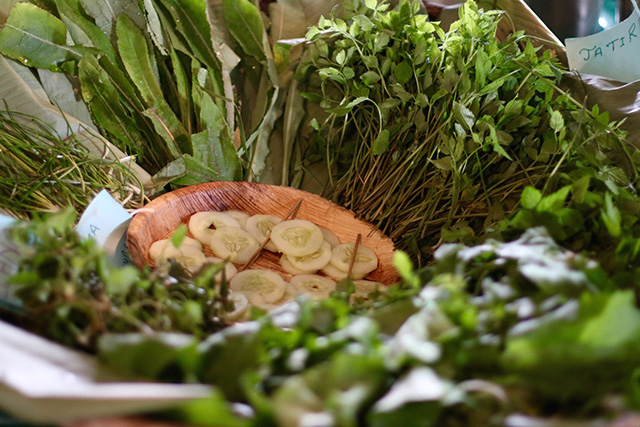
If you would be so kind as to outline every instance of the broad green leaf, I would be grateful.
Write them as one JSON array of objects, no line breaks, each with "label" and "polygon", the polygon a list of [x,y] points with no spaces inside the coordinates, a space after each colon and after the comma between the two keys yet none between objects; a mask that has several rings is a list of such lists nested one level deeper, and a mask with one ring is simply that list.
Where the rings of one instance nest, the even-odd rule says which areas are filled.
[{"label": "broad green leaf", "polygon": [[249,174],[249,178],[262,182],[262,176],[267,166],[266,160],[270,152],[269,141],[276,122],[282,113],[282,101],[279,88],[274,88],[268,108],[261,121],[255,130],[249,136],[246,143],[247,149],[249,150],[251,160]]},{"label": "broad green leaf", "polygon": [[615,207],[611,193],[607,192],[605,195],[605,205],[601,212],[602,219],[609,233],[613,237],[619,237],[622,232],[622,227],[621,222],[622,220],[620,211],[616,205]]},{"label": "broad green leaf", "polygon": [[240,159],[233,141],[233,135],[226,122],[222,112],[213,101],[208,94],[203,100],[201,112],[201,121],[206,127],[207,136],[206,141],[203,145],[200,140],[194,142],[194,156],[216,172],[217,175],[216,180],[235,180],[240,179],[242,170]]},{"label": "broad green leaf", "polygon": [[375,10],[377,7],[378,1],[376,0],[365,0],[365,5],[368,9]]},{"label": "broad green leaf", "polygon": [[154,68],[150,59],[151,53],[145,36],[135,25],[132,20],[125,15],[121,15],[117,21],[116,28],[118,52],[124,64],[126,70],[131,79],[140,92],[141,95],[147,105],[153,105],[159,99],[165,99],[159,83],[156,79],[157,72]]},{"label": "broad green leaf", "polygon": [[263,61],[267,58],[263,49],[264,45],[265,30],[260,12],[254,4],[247,0],[223,0],[225,19],[231,34],[240,45],[245,53],[254,57],[259,61]]},{"label": "broad green leaf", "polygon": [[192,118],[192,112],[193,106],[190,86],[191,82],[183,66],[179,53],[175,49],[171,49],[171,58],[174,77],[176,85],[178,99],[178,103],[180,107],[180,114],[183,126],[188,134],[194,133],[191,130],[192,126],[191,122]]},{"label": "broad green leaf", "polygon": [[105,35],[111,37],[115,34],[115,30],[117,18],[121,15],[125,15],[132,19],[138,28],[142,29],[145,25],[145,21],[137,0],[79,0],[84,12],[93,19],[95,23]]},{"label": "broad green leaf", "polygon": [[542,198],[536,206],[536,211],[541,212],[548,212],[553,213],[563,207],[570,192],[572,186],[565,186],[560,189],[556,192]]},{"label": "broad green leaf", "polygon": [[93,116],[98,124],[129,147],[136,147],[141,145],[142,137],[135,122],[121,104],[119,95],[115,87],[109,83],[109,78],[107,74],[100,66],[96,58],[90,55],[86,55],[79,63],[79,77],[82,87],[82,94],[85,101],[89,106]]},{"label": "broad green leaf", "polygon": [[83,16],[80,7],[79,0],[56,0],[56,5],[58,13],[65,24],[75,44],[90,47],[94,47],[98,49],[108,56],[112,61],[116,62],[116,56],[115,51],[109,37],[102,32],[100,28]]},{"label": "broad green leaf", "polygon": [[557,133],[559,133],[564,127],[564,119],[562,115],[559,111],[553,111],[552,116],[551,114],[550,124],[551,128]]},{"label": "broad green leaf", "polygon": [[384,153],[388,150],[390,141],[389,142],[390,134],[389,129],[383,129],[378,135],[373,143],[372,150],[372,155],[379,155]]},{"label": "broad green leaf", "polygon": [[294,147],[295,139],[298,130],[305,116],[304,104],[304,100],[300,93],[297,80],[294,80],[289,87],[284,111],[283,124],[283,148],[284,156],[282,168],[282,179],[280,185],[289,186],[289,175],[290,171],[292,154]]},{"label": "broad green leaf", "polygon": [[193,154],[193,149],[190,137],[186,132],[181,122],[164,99],[160,97],[155,104],[143,112],[144,116],[150,119],[157,134],[161,136],[165,143],[168,150],[175,159],[182,154]]},{"label": "broad green leaf", "polygon": [[338,116],[344,116],[350,113],[353,109],[356,106],[363,102],[367,101],[369,99],[366,97],[359,97],[344,105],[341,105],[337,107],[327,110],[327,112],[334,114]]},{"label": "broad green leaf", "polygon": [[168,53],[167,41],[165,39],[165,35],[161,19],[152,0],[143,0],[144,10],[146,17],[146,21],[147,31],[155,45],[163,55],[167,55]]},{"label": "broad green leaf", "polygon": [[468,131],[469,131],[473,128],[476,118],[472,111],[463,105],[456,101],[453,101],[453,114],[456,120]]},{"label": "broad green leaf", "polygon": [[393,73],[399,83],[404,85],[406,83],[413,77],[413,69],[411,65],[408,61],[403,61],[398,64],[394,67]]},{"label": "broad green leaf", "polygon": [[215,51],[212,41],[211,31],[211,27],[207,19],[206,4],[203,0],[158,0],[169,12],[174,22],[173,26],[177,28],[178,32],[186,41],[191,51],[186,54],[195,54],[196,58],[208,67],[212,69],[220,69],[220,63]]},{"label": "broad green leaf", "polygon": [[171,237],[171,243],[172,243],[174,247],[179,248],[182,243],[187,235],[188,231],[188,226],[187,228],[186,224],[182,223],[178,227],[173,233]]},{"label": "broad green leaf", "polygon": [[521,204],[523,208],[528,209],[534,209],[539,202],[542,198],[542,193],[534,187],[527,186],[523,191],[521,195]]},{"label": "broad green leaf", "polygon": [[103,68],[111,84],[118,90],[122,102],[128,104],[128,107],[140,114],[144,111],[145,107],[142,100],[137,92],[135,87],[129,79],[124,70],[113,63],[107,57],[102,57],[98,59],[99,65]]},{"label": "broad green leaf", "polygon": [[0,32],[0,53],[8,57],[33,67],[50,69],[54,71],[60,71],[60,67],[65,61],[80,60],[85,49],[80,47],[67,46],[67,29],[63,22],[44,10],[32,4],[19,2],[14,6],[4,27]]}]

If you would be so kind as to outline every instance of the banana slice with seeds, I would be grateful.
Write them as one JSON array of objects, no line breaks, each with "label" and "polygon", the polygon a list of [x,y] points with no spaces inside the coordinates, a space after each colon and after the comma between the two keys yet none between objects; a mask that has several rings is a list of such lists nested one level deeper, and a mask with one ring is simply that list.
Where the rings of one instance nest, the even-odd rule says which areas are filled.
[{"label": "banana slice with seeds", "polygon": [[[378,267],[378,259],[374,251],[363,245],[359,245],[355,260],[353,264],[352,273],[352,278],[362,278]],[[352,243],[346,243],[337,246],[332,249],[332,255],[330,263],[338,269],[347,272],[352,258],[355,245]]]},{"label": "banana slice with seeds", "polygon": [[246,231],[240,228],[226,227],[217,229],[210,241],[210,246],[213,252],[216,256],[230,261],[236,264],[243,264],[247,262],[255,252],[259,249],[260,245],[254,237]]},{"label": "banana slice with seeds", "polygon": [[328,242],[324,241],[319,249],[315,252],[309,255],[301,256],[297,256],[283,255],[290,263],[294,268],[300,271],[317,271],[321,269],[331,261],[332,255],[332,250],[330,245]]},{"label": "banana slice with seeds", "polygon": [[201,249],[188,245],[182,245],[178,248],[169,243],[164,249],[159,257],[155,260],[156,266],[166,263],[169,259],[173,259],[182,265],[187,270],[192,273],[199,271],[205,262],[205,256]]},{"label": "banana slice with seeds", "polygon": [[[217,257],[205,257],[205,264],[218,264],[223,263],[225,264],[224,269],[225,274],[227,281],[234,277],[238,272],[236,266],[230,262],[226,262],[222,259]],[[220,283],[222,279],[222,271],[220,271],[214,275],[216,283]]]},{"label": "banana slice with seeds", "polygon": [[247,219],[251,216],[249,214],[243,211],[235,210],[227,210],[222,212],[223,213],[231,217],[236,220],[240,224],[241,228],[246,229],[246,223]]},{"label": "banana slice with seeds", "polygon": [[[344,280],[347,276],[347,272],[339,269],[332,264],[330,263],[320,270],[329,277],[336,281]],[[358,277],[359,280],[363,277]],[[357,277],[351,277],[355,279]]]},{"label": "banana slice with seeds", "polygon": [[331,292],[336,290],[336,282],[329,278],[314,274],[306,274],[292,277],[290,280],[290,284],[295,288],[298,294],[308,294],[311,298],[316,299],[328,298]]},{"label": "banana slice with seeds", "polygon": [[[173,243],[170,238],[166,239],[163,239],[156,241],[150,246],[149,251],[149,257],[155,261],[161,257],[165,249],[169,246],[175,247]],[[191,246],[197,249],[202,251],[202,244],[198,240],[185,236],[180,246]]]},{"label": "banana slice with seeds", "polygon": [[233,310],[229,312],[225,312],[222,317],[225,321],[230,323],[240,321],[247,320],[249,312],[250,305],[248,300],[246,296],[239,292],[231,292],[230,298],[234,305]]},{"label": "banana slice with seeds", "polygon": [[[271,215],[256,214],[247,219],[245,229],[261,243],[270,235],[274,226],[282,222],[278,216]],[[264,248],[272,252],[278,252],[277,246],[270,240]]]},{"label": "banana slice with seeds", "polygon": [[242,228],[239,222],[229,215],[223,212],[213,211],[206,211],[204,212],[197,212],[190,217],[188,227],[191,234],[198,240],[204,244],[208,244],[215,233],[216,230],[229,227],[241,229]]},{"label": "banana slice with seeds", "polygon": [[280,275],[272,271],[262,270],[255,270],[249,269],[238,273],[230,282],[230,290],[241,293],[245,295],[251,304],[261,307],[268,304],[273,304],[283,299],[287,284]]},{"label": "banana slice with seeds", "polygon": [[294,267],[289,260],[287,256],[283,254],[280,258],[279,262],[283,270],[287,273],[292,275],[311,274],[315,273],[319,270],[300,270]]},{"label": "banana slice with seeds", "polygon": [[327,241],[331,246],[331,248],[333,248],[341,243],[337,235],[328,229],[323,227],[319,226],[323,234],[325,241]]},{"label": "banana slice with seeds", "polygon": [[324,241],[324,237],[319,227],[309,221],[296,219],[281,222],[273,227],[271,234],[271,239],[278,249],[282,253],[292,256],[302,256],[311,255],[319,249]]}]

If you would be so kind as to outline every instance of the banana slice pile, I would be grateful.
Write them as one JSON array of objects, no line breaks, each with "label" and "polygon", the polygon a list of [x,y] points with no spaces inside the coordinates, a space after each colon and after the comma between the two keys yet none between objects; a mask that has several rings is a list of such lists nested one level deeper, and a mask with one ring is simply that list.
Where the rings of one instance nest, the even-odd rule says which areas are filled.
[{"label": "banana slice pile", "polygon": [[[378,259],[374,251],[363,245],[359,245],[357,253],[353,256],[355,245],[351,243],[341,243],[336,234],[307,220],[297,219],[283,221],[274,215],[264,214],[250,215],[239,210],[198,212],[189,217],[188,228],[191,237],[185,237],[177,248],[169,238],[154,242],[149,249],[149,257],[158,265],[165,263],[170,259],[180,263],[187,270],[195,274],[208,263],[225,263],[224,274],[229,283],[235,311],[227,313],[226,319],[231,322],[245,319],[252,305],[269,311],[302,294],[314,299],[327,298],[336,288],[336,282],[347,277],[352,260],[351,273],[356,289],[353,297],[363,299],[373,290],[379,289],[382,285],[362,279],[378,267]],[[264,249],[276,253],[281,253],[280,264],[283,270],[292,276],[288,283],[277,272],[264,270],[250,269],[239,272],[235,265],[245,265],[267,239],[270,239]],[[222,271],[215,276],[217,282],[222,281]]]}]

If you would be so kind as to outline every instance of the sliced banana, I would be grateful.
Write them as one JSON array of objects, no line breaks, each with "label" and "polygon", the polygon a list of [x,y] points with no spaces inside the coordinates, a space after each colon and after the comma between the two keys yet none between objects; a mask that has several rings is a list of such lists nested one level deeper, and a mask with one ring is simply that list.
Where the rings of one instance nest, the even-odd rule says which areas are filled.
[{"label": "sliced banana", "polygon": [[317,270],[300,270],[294,267],[289,260],[287,256],[283,254],[280,258],[279,262],[283,270],[288,273],[292,275],[310,274],[315,273],[319,270],[315,269]]},{"label": "sliced banana", "polygon": [[241,293],[245,295],[251,304],[261,307],[267,304],[273,304],[283,299],[287,283],[276,273],[272,271],[262,270],[254,270],[250,269],[237,273],[230,282],[230,290]]},{"label": "sliced banana", "polygon": [[233,311],[223,313],[223,319],[227,322],[235,322],[245,320],[247,320],[248,315],[250,306],[249,302],[247,298],[244,294],[237,292],[231,292],[230,298],[234,305]]},{"label": "sliced banana", "polygon": [[[225,276],[228,281],[236,275],[238,271],[235,265],[230,262],[226,262],[222,259],[217,257],[205,257],[205,264],[216,264],[225,263],[224,270]],[[214,277],[216,282],[220,283],[222,279],[222,271],[219,271]]]},{"label": "sliced banana", "polygon": [[178,248],[169,243],[162,251],[160,256],[155,261],[156,265],[165,264],[169,259],[173,259],[180,264],[187,270],[192,273],[199,271],[205,262],[205,256],[201,249],[188,245],[182,245]]},{"label": "sliced banana", "polygon": [[241,229],[242,228],[239,222],[229,215],[223,212],[213,211],[206,211],[204,212],[197,212],[190,217],[188,227],[191,234],[198,240],[204,244],[208,244],[215,233],[216,230],[229,227]]},{"label": "sliced banana", "polygon": [[[376,269],[378,265],[378,259],[374,251],[363,245],[359,245],[352,270],[352,278],[357,279],[363,278],[372,271]],[[352,243],[344,243],[346,244],[341,244],[332,249],[331,264],[340,270],[347,272],[351,261],[355,245]]]},{"label": "sliced banana", "polygon": [[317,271],[321,269],[331,261],[332,255],[332,250],[330,244],[323,240],[322,246],[315,252],[309,255],[303,256],[297,256],[283,255],[290,263],[294,268],[300,271]]},{"label": "sliced banana", "polygon": [[385,286],[378,282],[366,280],[353,280],[354,288],[354,292],[350,296],[349,302],[352,304],[359,302],[368,301],[372,292],[377,291],[384,292]]},{"label": "sliced banana", "polygon": [[251,216],[249,214],[243,211],[235,210],[227,210],[222,212],[223,213],[231,217],[236,220],[240,224],[241,228],[246,229],[246,223],[247,219]]},{"label": "sliced banana", "polygon": [[[273,227],[282,221],[279,217],[272,215],[268,215],[256,214],[247,219],[245,229],[261,243],[271,234]],[[277,246],[270,240],[264,248],[272,252],[278,252]]]},{"label": "sliced banana", "polygon": [[319,249],[324,241],[324,237],[319,227],[309,221],[296,219],[281,222],[273,227],[271,234],[271,239],[278,249],[282,253],[292,256],[303,256],[312,254]]},{"label": "sliced banana", "polygon": [[217,229],[210,241],[210,246],[213,252],[216,256],[230,261],[236,264],[243,264],[247,262],[255,252],[259,249],[260,245],[254,237],[246,231],[240,228],[228,227]]},{"label": "sliced banana", "polygon": [[[162,239],[155,242],[150,246],[149,251],[149,256],[154,262],[161,257],[163,252],[167,246],[171,246],[175,247],[172,242],[170,238],[166,239]],[[197,249],[202,250],[202,244],[198,240],[185,236],[180,246],[191,246]]]},{"label": "sliced banana", "polygon": [[319,228],[320,228],[323,234],[325,241],[326,241],[330,244],[331,248],[333,248],[341,243],[337,235],[328,229],[320,226]]},{"label": "sliced banana", "polygon": [[336,282],[329,278],[314,274],[305,274],[292,277],[290,280],[290,284],[296,289],[298,295],[301,294],[308,294],[311,298],[316,299],[328,298],[331,292],[336,290]]},{"label": "sliced banana", "polygon": [[286,282],[285,294],[282,299],[272,304],[266,304],[260,307],[263,309],[270,312],[295,299],[298,293],[294,287],[288,282]]},{"label": "sliced banana", "polygon": [[339,269],[332,264],[330,263],[320,270],[329,277],[335,280],[335,281],[339,281],[345,279],[347,276],[347,272]]}]

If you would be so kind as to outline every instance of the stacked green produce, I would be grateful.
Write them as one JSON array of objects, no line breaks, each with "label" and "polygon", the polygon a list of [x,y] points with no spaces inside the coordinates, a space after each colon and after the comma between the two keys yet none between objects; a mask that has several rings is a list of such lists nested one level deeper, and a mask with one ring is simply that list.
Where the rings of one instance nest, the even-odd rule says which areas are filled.
[{"label": "stacked green produce", "polygon": [[[178,268],[158,272],[113,268],[92,242],[80,242],[72,230],[74,215],[68,212],[19,224],[13,233],[26,257],[14,279],[25,311],[1,316],[65,343],[92,351],[120,370],[168,381],[207,382],[217,388],[210,402],[169,414],[186,421],[224,425],[300,425],[304,421],[319,425],[492,425],[524,423],[528,417],[561,417],[571,424],[584,419],[604,422],[640,406],[638,383],[640,335],[636,266],[640,252],[637,185],[640,154],[600,109],[587,110],[560,87],[566,72],[549,53],[534,48],[525,34],[515,33],[507,41],[494,39],[500,12],[481,12],[472,0],[461,8],[460,19],[447,32],[421,14],[417,2],[400,1],[396,8],[373,0],[347,1],[308,30],[306,40],[281,38],[301,35],[284,27],[282,16],[304,16],[303,0],[273,2],[269,27],[256,5],[246,0],[118,2],[120,17],[102,22],[105,13],[90,7],[93,2],[63,0],[19,5],[0,35],[1,51],[37,67],[53,67],[75,78],[98,128],[155,173],[159,183],[179,186],[207,179],[252,179],[317,188],[387,231],[406,252],[398,252],[394,262],[403,280],[385,291],[351,304],[352,283],[345,279],[331,299],[319,302],[297,300],[278,314],[253,313],[254,321],[225,327],[226,290],[211,284],[216,267],[191,278]],[[30,13],[44,14],[51,27],[60,56],[40,64],[12,41],[16,30],[30,25]],[[148,146],[134,144],[126,128],[148,137]],[[119,107],[119,114],[108,115],[105,107]]]}]

